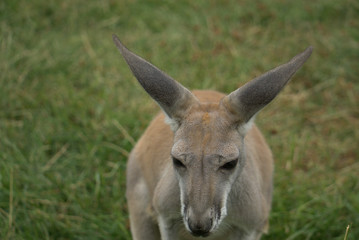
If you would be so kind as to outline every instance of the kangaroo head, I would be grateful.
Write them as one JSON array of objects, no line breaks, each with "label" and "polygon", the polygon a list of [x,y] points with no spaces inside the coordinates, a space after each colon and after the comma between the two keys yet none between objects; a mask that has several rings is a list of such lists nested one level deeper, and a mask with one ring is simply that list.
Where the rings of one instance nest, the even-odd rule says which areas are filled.
[{"label": "kangaroo head", "polygon": [[298,55],[288,62],[258,77],[226,96],[218,103],[206,102],[202,103],[187,89],[160,70],[124,47],[117,37],[113,36],[114,42],[121,52],[133,73],[145,90],[159,105],[167,116],[167,121],[170,125],[174,133],[174,142],[171,152],[171,157],[180,190],[181,211],[184,223],[188,231],[195,236],[207,236],[217,228],[227,213],[227,198],[236,179],[241,175],[241,171],[245,165],[244,137],[250,127],[255,114],[271,101],[280,91],[293,75],[311,55],[312,47],[307,48],[304,52]]}]

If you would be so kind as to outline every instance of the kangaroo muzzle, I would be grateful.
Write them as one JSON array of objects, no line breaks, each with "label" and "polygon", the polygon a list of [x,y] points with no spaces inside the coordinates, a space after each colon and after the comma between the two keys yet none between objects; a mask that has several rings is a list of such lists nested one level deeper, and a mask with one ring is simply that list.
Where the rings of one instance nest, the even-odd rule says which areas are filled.
[{"label": "kangaroo muzzle", "polygon": [[197,237],[199,236],[203,237],[207,237],[211,232],[213,228],[214,219],[215,215],[213,212],[213,208],[209,208],[203,211],[204,210],[195,210],[191,207],[189,207],[185,217],[186,224],[191,234]]}]

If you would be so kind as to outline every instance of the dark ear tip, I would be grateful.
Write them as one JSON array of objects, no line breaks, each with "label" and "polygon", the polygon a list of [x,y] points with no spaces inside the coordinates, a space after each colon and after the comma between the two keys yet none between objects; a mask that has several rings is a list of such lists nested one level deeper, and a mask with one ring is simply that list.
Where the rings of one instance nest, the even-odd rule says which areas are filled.
[{"label": "dark ear tip", "polygon": [[112,33],[112,38],[115,44],[119,50],[123,50],[124,48],[124,46],[121,42],[117,35],[113,34]]},{"label": "dark ear tip", "polygon": [[304,52],[305,52],[310,55],[311,55],[311,54],[314,49],[314,47],[312,46],[308,46]]},{"label": "dark ear tip", "polygon": [[113,41],[115,42],[120,41],[117,35],[116,34],[112,34]]},{"label": "dark ear tip", "polygon": [[[291,62],[296,62],[296,64],[300,64],[297,66],[301,66],[311,55],[314,48],[312,47],[314,46],[308,46],[305,50],[297,55],[293,58],[292,58]],[[297,68],[296,72],[298,70]]]}]

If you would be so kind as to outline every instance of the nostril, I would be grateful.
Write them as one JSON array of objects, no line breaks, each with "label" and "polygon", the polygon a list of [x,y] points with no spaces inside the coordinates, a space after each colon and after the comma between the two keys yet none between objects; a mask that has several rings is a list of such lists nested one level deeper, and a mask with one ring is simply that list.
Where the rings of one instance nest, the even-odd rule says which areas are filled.
[{"label": "nostril", "polygon": [[196,224],[194,228],[195,230],[200,231],[204,230],[202,225],[198,224]]}]

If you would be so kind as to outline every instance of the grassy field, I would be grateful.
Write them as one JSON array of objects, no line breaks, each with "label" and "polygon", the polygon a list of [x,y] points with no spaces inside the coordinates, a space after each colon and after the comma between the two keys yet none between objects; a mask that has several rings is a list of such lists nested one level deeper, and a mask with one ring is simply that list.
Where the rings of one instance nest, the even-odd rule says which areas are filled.
[{"label": "grassy field", "polygon": [[348,240],[359,240],[359,2],[354,0],[285,1],[281,0],[169,1],[104,0],[100,1],[68,0],[1,0],[0,5],[0,239],[131,239],[125,197],[125,168],[127,155],[158,109],[136,81],[112,42],[111,35],[115,32],[127,46],[159,67],[190,89],[213,89],[229,93],[247,81],[289,59],[310,45],[315,47],[313,55],[274,102],[257,116],[257,123],[265,135],[273,151],[276,165],[274,198],[270,232],[263,239],[313,240],[344,239],[346,227],[350,225]]}]

